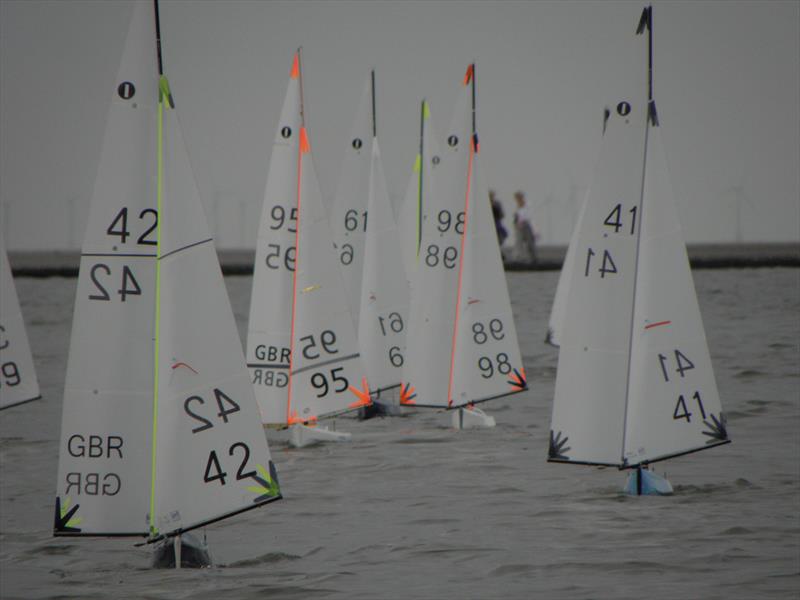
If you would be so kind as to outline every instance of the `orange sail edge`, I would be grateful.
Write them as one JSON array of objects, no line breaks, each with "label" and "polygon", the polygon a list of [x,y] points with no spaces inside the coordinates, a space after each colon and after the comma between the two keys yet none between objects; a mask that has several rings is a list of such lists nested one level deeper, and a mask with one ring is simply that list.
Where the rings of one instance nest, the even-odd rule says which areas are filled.
[{"label": "orange sail edge", "polygon": [[520,367],[520,369],[514,369],[510,376],[509,380],[506,382],[511,385],[513,391],[522,391],[527,389],[527,380],[524,367]]},{"label": "orange sail edge", "polygon": [[415,388],[409,384],[405,383],[401,383],[400,394],[400,405],[414,405],[417,403],[412,400],[416,397]]},{"label": "orange sail edge", "polygon": [[301,127],[300,132],[300,153],[305,154],[310,152],[310,146],[307,135],[305,127]]},{"label": "orange sail edge", "polygon": [[353,409],[371,405],[372,403],[371,397],[368,384],[366,377],[362,377],[362,389],[360,390],[352,385],[347,388],[358,398],[358,400],[348,405],[348,408]]},{"label": "orange sail edge", "polygon": [[464,86],[468,85],[471,81],[473,76],[474,70],[474,64],[470,64],[467,69],[464,77],[463,84]]},{"label": "orange sail edge", "polygon": [[299,79],[299,52],[295,52],[293,62],[290,74],[291,79]]},{"label": "orange sail edge", "polygon": [[318,424],[318,420],[316,416],[308,417],[304,419],[299,417],[296,410],[289,415],[287,421],[287,425],[292,426],[290,425],[301,424],[309,426],[315,426]]}]

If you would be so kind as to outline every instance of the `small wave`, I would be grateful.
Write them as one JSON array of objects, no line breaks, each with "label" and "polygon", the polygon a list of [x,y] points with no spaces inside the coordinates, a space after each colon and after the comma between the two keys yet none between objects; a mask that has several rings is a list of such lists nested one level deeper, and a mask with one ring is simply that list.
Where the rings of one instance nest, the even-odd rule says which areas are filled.
[{"label": "small wave", "polygon": [[220,568],[236,568],[249,567],[267,564],[272,564],[287,561],[293,561],[301,559],[302,557],[297,555],[279,552],[269,552],[253,558],[244,559],[225,565],[219,565]]},{"label": "small wave", "polygon": [[496,576],[517,575],[537,572],[537,567],[529,564],[511,564],[507,565],[502,565],[488,572],[490,576]]},{"label": "small wave", "polygon": [[768,374],[759,370],[755,369],[745,369],[741,370],[732,376],[738,379],[751,379],[768,376]]}]

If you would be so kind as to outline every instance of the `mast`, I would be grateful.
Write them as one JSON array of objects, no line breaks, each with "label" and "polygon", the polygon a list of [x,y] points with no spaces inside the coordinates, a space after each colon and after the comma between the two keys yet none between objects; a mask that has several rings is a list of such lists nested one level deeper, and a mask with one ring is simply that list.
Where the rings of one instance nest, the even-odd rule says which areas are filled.
[{"label": "mast", "polygon": [[302,64],[302,60],[301,56],[302,46],[299,46],[297,50],[298,66],[299,93],[300,97],[300,113],[301,127],[305,127],[305,118],[303,88]]},{"label": "mast", "polygon": [[[160,287],[161,279],[160,268],[162,232],[161,227],[162,219],[158,217],[156,233],[155,295],[154,340],[153,414],[151,450],[151,483],[149,513],[149,532],[152,539],[159,533],[156,526],[155,497],[157,454],[159,379]],[[163,184],[163,118],[164,80],[161,44],[159,7],[158,0],[154,0],[154,6],[159,77],[159,97],[157,117],[157,216],[162,216]]]},{"label": "mast", "polygon": [[468,73],[471,73],[471,91],[472,113],[472,126],[473,142],[475,151],[478,151],[478,140],[476,122],[476,65],[475,61],[470,65]]},{"label": "mast", "polygon": [[373,138],[377,137],[376,107],[376,96],[375,75],[375,71],[376,70],[372,69],[371,74],[371,93],[372,115],[372,122]]},{"label": "mast", "polygon": [[653,10],[652,5],[648,5],[643,10],[636,32],[637,36],[641,34],[646,30],[648,35],[648,118],[652,126],[658,126],[658,118],[654,99],[653,88],[654,71],[653,66]]},{"label": "mast", "polygon": [[159,4],[159,0],[154,0],[155,25],[156,31],[156,37],[157,53],[159,76],[163,75],[163,70],[162,51],[161,44],[160,21]]}]

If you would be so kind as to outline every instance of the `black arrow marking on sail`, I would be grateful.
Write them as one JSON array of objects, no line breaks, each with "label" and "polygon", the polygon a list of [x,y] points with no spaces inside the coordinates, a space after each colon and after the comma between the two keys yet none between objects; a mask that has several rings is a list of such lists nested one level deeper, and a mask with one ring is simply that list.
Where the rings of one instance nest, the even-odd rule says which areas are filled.
[{"label": "black arrow marking on sail", "polygon": [[706,419],[702,422],[709,428],[710,431],[702,431],[702,434],[712,438],[706,441],[707,445],[715,442],[713,441],[724,441],[728,440],[728,436],[726,426],[726,418],[725,416],[721,411],[719,420],[715,415],[710,414],[710,417],[713,423],[709,423]]},{"label": "black arrow marking on sail", "polygon": [[513,372],[517,379],[515,380],[507,380],[507,383],[522,390],[527,389],[527,382],[525,378],[518,369],[514,368]]},{"label": "black arrow marking on sail", "polygon": [[65,515],[61,516],[61,502],[59,497],[57,497],[55,507],[54,531],[59,532],[77,532],[81,531],[80,528],[68,527],[67,524],[78,510],[80,505],[78,503],[70,509]]},{"label": "black arrow marking on sail", "polygon": [[568,435],[561,439],[562,433],[559,431],[554,437],[554,433],[551,429],[550,434],[549,457],[552,458],[568,460],[569,458],[564,454],[572,448],[570,446],[564,447],[568,440]]},{"label": "black arrow marking on sail", "polygon": [[270,493],[264,494],[255,498],[253,502],[257,504],[263,501],[280,495],[280,487],[277,472],[274,464],[270,459],[269,464],[269,471],[271,480],[271,483],[257,475],[253,475],[251,478],[264,488],[270,491]]},{"label": "black arrow marking on sail", "polygon": [[642,34],[646,29],[651,31],[651,7],[649,6],[643,9],[638,26],[637,25],[636,35]]}]

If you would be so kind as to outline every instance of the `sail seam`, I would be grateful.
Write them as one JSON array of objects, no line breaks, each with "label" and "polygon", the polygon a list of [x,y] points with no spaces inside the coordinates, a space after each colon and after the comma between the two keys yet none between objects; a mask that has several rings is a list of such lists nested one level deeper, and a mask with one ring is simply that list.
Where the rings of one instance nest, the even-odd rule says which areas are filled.
[{"label": "sail seam", "polygon": [[355,353],[341,358],[337,358],[331,359],[324,361],[311,365],[306,366],[294,371],[290,371],[291,375],[296,375],[303,372],[339,362],[343,362],[354,359],[359,357],[361,355],[359,353]]},{"label": "sail seam", "polygon": [[252,368],[262,368],[283,369],[290,369],[289,365],[282,364],[260,363],[247,363],[247,367]]},{"label": "sail seam", "polygon": [[158,257],[159,262],[160,261],[170,256],[183,251],[202,244],[214,241],[212,237],[207,239],[203,240],[189,244],[171,251]]},{"label": "sail seam", "polygon": [[151,257],[156,258],[157,254],[126,253],[125,253],[81,253],[81,257],[146,257]]}]

